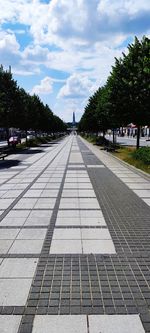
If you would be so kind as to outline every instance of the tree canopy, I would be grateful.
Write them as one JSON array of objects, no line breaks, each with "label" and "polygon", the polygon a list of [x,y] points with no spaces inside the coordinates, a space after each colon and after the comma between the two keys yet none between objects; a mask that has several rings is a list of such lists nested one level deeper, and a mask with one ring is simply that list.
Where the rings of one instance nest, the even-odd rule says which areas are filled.
[{"label": "tree canopy", "polygon": [[[123,53],[121,59],[115,59],[115,63],[104,87],[99,88],[89,99],[87,106],[85,108],[84,113],[79,124],[79,130],[86,131],[93,131],[100,130],[104,131],[110,128],[116,128],[122,126],[126,126],[130,123],[134,123],[139,130],[141,126],[150,125],[150,111],[149,107],[150,97],[150,39],[144,36],[140,42],[136,36],[134,42],[134,43],[128,46],[128,54]],[[138,130],[137,143],[137,148],[139,145],[139,132]]]},{"label": "tree canopy", "polygon": [[5,127],[8,133],[8,128],[12,127],[19,128],[23,130],[29,130],[51,132],[61,132],[66,130],[66,124],[58,117],[54,115],[52,111],[47,104],[45,106],[37,95],[32,96],[23,89],[18,86],[16,81],[14,80],[11,71],[5,71],[1,65],[0,70],[0,127]]}]

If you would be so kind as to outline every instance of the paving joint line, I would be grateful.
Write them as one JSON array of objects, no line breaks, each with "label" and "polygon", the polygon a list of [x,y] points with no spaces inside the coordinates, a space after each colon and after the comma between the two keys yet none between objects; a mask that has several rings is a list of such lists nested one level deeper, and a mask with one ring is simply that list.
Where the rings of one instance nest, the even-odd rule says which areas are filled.
[{"label": "paving joint line", "polygon": [[[19,174],[20,174],[26,170],[31,166],[31,164],[28,163],[27,167],[24,168],[24,170],[19,171],[13,176],[7,180],[2,183],[1,185],[7,184],[6,183],[14,178]],[[32,163],[32,164],[33,165],[39,161],[40,159],[44,157],[45,156],[41,156],[39,159]],[[45,152],[44,155],[48,154],[50,152]],[[53,151],[57,148],[57,147],[58,146],[54,147],[54,150]],[[33,150],[33,154],[34,156],[34,152]]]},{"label": "paving joint line", "polygon": [[34,184],[43,173],[48,167],[49,169],[49,167],[55,159],[64,148],[65,147],[65,143],[62,148],[60,150],[51,161],[45,168],[44,166],[44,168],[35,178],[23,191],[11,204],[1,215],[0,218],[0,222],[2,221],[4,217],[6,217],[8,213],[9,213],[18,202],[27,192]]}]

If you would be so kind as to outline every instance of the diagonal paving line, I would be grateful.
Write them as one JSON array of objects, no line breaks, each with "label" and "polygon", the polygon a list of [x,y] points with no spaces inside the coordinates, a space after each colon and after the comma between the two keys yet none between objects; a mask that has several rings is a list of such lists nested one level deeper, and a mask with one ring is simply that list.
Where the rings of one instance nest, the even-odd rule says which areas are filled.
[{"label": "diagonal paving line", "polygon": [[2,221],[5,216],[6,218],[6,216],[13,208],[24,195],[33,185],[43,173],[51,164],[59,154],[64,148],[66,143],[65,143],[58,153],[57,153],[51,161],[35,178],[23,191],[12,203],[1,215],[0,218],[0,222]]}]

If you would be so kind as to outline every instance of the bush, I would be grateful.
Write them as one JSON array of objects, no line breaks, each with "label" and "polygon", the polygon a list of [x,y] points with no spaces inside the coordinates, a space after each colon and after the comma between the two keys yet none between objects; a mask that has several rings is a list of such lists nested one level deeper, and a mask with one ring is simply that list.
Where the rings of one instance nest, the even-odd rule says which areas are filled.
[{"label": "bush", "polygon": [[136,160],[140,160],[144,163],[148,165],[150,165],[150,147],[142,147],[137,150],[135,150],[132,154],[132,155]]},{"label": "bush", "polygon": [[104,137],[102,136],[100,136],[96,138],[96,145],[104,146],[108,146],[108,145],[112,143],[108,141],[110,140],[108,140]]}]

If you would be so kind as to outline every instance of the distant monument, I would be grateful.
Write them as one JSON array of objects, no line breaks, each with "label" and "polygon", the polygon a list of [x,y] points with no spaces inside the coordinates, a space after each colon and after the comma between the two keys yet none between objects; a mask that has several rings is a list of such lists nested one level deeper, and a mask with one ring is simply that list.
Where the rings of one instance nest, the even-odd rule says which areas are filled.
[{"label": "distant monument", "polygon": [[73,112],[73,121],[72,124],[74,128],[76,124],[75,117],[75,112]]}]

